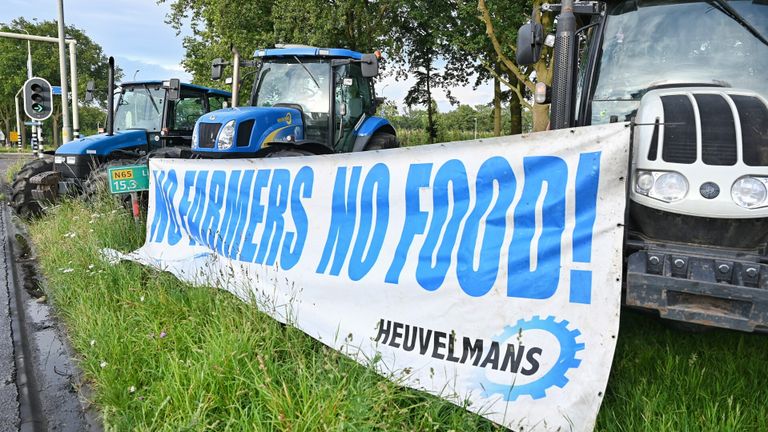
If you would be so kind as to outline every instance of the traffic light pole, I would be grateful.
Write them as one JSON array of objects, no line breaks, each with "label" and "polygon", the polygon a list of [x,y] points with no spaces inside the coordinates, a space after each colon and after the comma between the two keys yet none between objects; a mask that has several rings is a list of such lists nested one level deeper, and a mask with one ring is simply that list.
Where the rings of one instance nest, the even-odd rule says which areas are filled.
[{"label": "traffic light pole", "polygon": [[22,92],[23,88],[20,88],[16,94],[14,98],[15,108],[16,112],[16,116],[17,130],[19,134],[19,142],[22,148],[24,144],[23,140],[25,135],[23,132],[18,100],[19,96]]},{"label": "traffic light pole", "polygon": [[[65,43],[69,45],[71,66],[70,67],[72,83],[72,94],[73,98],[72,109],[72,129],[79,132],[79,120],[77,98],[77,80],[76,62],[71,60],[76,59],[76,50],[77,40],[71,39],[65,39]],[[60,42],[59,38],[44,36],[31,35],[6,32],[0,32],[0,37],[4,37],[23,40],[41,42],[56,43]],[[68,90],[66,84],[66,72],[62,75],[65,77],[64,84],[61,86],[62,90],[62,114],[68,108],[68,96],[64,89]],[[63,130],[69,130],[69,118],[62,115],[62,126]]]}]

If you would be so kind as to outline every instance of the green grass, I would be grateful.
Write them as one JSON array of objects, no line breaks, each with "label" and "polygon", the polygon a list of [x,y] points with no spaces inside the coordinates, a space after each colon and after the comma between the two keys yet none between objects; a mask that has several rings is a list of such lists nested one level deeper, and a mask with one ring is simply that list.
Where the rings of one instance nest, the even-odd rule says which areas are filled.
[{"label": "green grass", "polygon": [[19,152],[18,148],[15,144],[10,146],[6,146],[0,145],[0,153],[19,153],[31,154],[32,152],[30,147],[28,146],[24,147],[21,152]]},{"label": "green grass", "polygon": [[[346,430],[415,431],[432,430],[452,431],[498,430],[492,423],[432,396],[399,387],[292,328],[287,328],[223,291],[195,288],[179,283],[174,277],[130,263],[110,266],[100,261],[97,250],[105,246],[127,251],[140,246],[144,233],[123,210],[114,210],[110,200],[91,208],[77,202],[64,203],[50,216],[30,226],[48,283],[48,293],[68,328],[71,341],[80,356],[80,365],[95,391],[95,401],[104,415],[107,430],[186,430],[299,431]],[[597,431],[768,431],[768,337],[724,331],[693,334],[672,330],[653,317],[623,310],[618,347]]]},{"label": "green grass", "polygon": [[6,178],[5,179],[8,184],[12,184],[16,175],[26,163],[30,161],[29,159],[18,159],[11,163],[7,169],[5,173]]},{"label": "green grass", "polygon": [[48,282],[48,293],[67,326],[73,347],[80,354],[80,365],[95,391],[95,401],[104,415],[107,430],[303,431],[342,430],[499,430],[491,422],[435,397],[401,388],[292,328],[284,326],[223,291],[191,287],[180,283],[172,276],[129,263],[111,266],[99,260],[97,248],[108,246],[126,251],[141,245],[142,232],[122,210],[114,213],[106,203],[93,210],[73,201],[59,206],[55,213],[29,227]]}]

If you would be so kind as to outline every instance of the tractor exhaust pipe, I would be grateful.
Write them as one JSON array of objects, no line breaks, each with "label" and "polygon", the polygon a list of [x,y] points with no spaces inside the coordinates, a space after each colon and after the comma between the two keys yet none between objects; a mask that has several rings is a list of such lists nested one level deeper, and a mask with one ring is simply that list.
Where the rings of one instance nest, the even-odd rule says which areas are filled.
[{"label": "tractor exhaust pipe", "polygon": [[115,68],[114,64],[115,62],[113,57],[109,57],[108,66],[108,85],[107,108],[107,136],[112,136],[114,133],[114,93],[115,87],[114,78]]},{"label": "tractor exhaust pipe", "polygon": [[561,11],[557,21],[556,35],[554,49],[554,73],[552,87],[551,120],[550,121],[551,129],[560,129],[570,127],[572,122],[575,91],[575,85],[576,49],[577,45],[576,34],[576,17],[574,13],[574,0],[563,0],[561,4]]},{"label": "tractor exhaust pipe", "polygon": [[237,49],[232,45],[231,49],[233,56],[232,94],[231,100],[232,102],[232,107],[237,107],[239,104],[239,95],[240,73],[240,55]]}]

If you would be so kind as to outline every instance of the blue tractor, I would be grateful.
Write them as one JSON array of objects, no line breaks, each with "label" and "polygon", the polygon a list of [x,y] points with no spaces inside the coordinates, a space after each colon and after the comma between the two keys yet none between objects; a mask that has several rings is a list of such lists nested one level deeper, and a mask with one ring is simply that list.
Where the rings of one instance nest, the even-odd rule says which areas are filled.
[{"label": "blue tractor", "polygon": [[[150,156],[180,157],[189,152],[193,129],[196,121],[200,116],[226,106],[231,96],[229,92],[195,85],[181,83],[176,79],[164,81],[123,82],[113,93],[115,99],[108,101],[107,132],[74,140],[59,147],[54,154],[48,154],[25,165],[16,176],[12,185],[11,204],[19,216],[26,218],[39,215],[47,203],[54,202],[62,195],[92,194],[106,187],[106,169],[111,166],[144,162]],[[115,87],[110,76],[110,90]]]},{"label": "blue tractor", "polygon": [[[255,67],[253,84],[247,106],[230,108],[211,112],[201,117],[196,123],[192,140],[192,152],[201,158],[275,157],[338,153],[398,147],[395,129],[386,119],[375,116],[376,108],[383,100],[376,97],[373,80],[378,74],[379,54],[364,54],[346,49],[322,48],[303,46],[278,46],[277,48],[257,50],[254,55],[256,60],[244,64]],[[236,53],[234,62],[233,95],[237,95],[239,57]],[[220,78],[224,64],[220,59],[213,62],[212,75],[214,79]]]}]

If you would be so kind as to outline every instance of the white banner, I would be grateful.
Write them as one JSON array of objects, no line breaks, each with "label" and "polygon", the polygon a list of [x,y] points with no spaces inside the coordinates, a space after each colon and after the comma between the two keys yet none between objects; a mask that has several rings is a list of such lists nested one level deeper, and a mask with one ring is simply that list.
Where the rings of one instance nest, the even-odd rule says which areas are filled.
[{"label": "white banner", "polygon": [[223,288],[364,364],[378,357],[377,370],[405,385],[436,394],[515,430],[588,430],[593,427],[609,374],[618,328],[626,172],[630,134],[625,123],[511,137],[361,153],[291,158],[220,160],[151,160],[150,208],[145,246],[125,257],[170,272],[187,282]]}]

